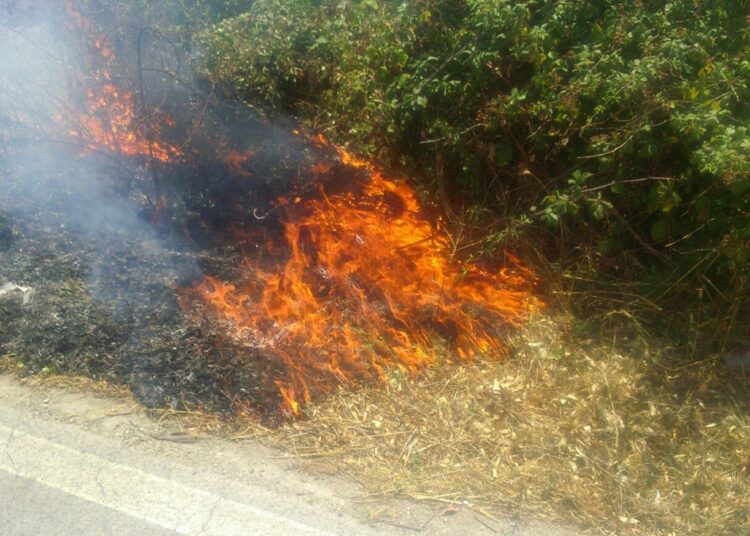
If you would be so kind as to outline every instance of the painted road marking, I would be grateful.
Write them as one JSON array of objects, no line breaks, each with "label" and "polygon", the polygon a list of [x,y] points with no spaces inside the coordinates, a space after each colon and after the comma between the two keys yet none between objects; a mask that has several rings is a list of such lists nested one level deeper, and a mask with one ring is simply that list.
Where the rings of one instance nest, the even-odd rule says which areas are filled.
[{"label": "painted road marking", "polygon": [[211,492],[161,477],[136,468],[110,461],[0,424],[0,469],[17,476],[33,480],[60,491],[126,514],[141,520],[185,535],[222,536],[255,534],[274,535],[296,534],[321,536],[331,534],[258,507],[224,498]]}]

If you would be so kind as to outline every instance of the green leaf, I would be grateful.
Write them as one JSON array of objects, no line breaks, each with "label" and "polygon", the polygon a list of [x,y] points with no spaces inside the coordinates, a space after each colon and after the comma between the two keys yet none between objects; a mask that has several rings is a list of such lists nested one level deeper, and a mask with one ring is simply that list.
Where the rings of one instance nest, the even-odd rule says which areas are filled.
[{"label": "green leaf", "polygon": [[650,232],[652,240],[657,242],[661,241],[665,239],[669,236],[670,232],[669,223],[666,219],[661,219],[652,225]]},{"label": "green leaf", "polygon": [[597,220],[601,221],[604,217],[604,205],[601,203],[597,203],[594,207],[592,211],[592,216]]},{"label": "green leaf", "polygon": [[593,174],[587,171],[574,170],[571,177],[568,182],[572,185],[574,184],[581,185],[586,182]]}]

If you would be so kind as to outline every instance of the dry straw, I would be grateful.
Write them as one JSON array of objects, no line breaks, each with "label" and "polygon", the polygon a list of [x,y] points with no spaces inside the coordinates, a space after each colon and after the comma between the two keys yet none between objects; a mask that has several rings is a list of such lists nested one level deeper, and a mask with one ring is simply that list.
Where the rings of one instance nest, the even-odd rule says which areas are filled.
[{"label": "dry straw", "polygon": [[385,387],[340,394],[309,410],[310,416],[272,433],[273,441],[316,468],[344,472],[367,485],[371,496],[395,494],[420,499],[467,504],[490,515],[537,517],[602,533],[687,534],[741,534],[750,526],[750,426],[747,419],[748,382],[723,376],[715,362],[675,365],[640,340],[612,345],[595,344],[575,336],[569,324],[540,318],[517,340],[514,358],[500,362],[438,367],[416,382],[394,374]]},{"label": "dry straw", "polygon": [[[158,432],[196,439],[220,433],[237,440],[259,439],[282,448],[281,457],[292,459],[311,472],[343,473],[366,486],[368,499],[385,501],[394,496],[444,503],[466,505],[490,517],[537,518],[602,534],[744,534],[750,526],[750,379],[743,377],[730,378],[723,364],[710,359],[696,363],[667,357],[669,348],[652,349],[642,337],[610,344],[590,341],[576,334],[570,321],[537,319],[514,342],[513,357],[500,362],[436,366],[417,381],[394,373],[385,385],[340,393],[307,410],[307,417],[270,430],[246,417],[230,423],[198,411],[155,411]],[[79,385],[58,377],[45,380],[57,386]],[[16,360],[11,355],[0,361],[8,371]],[[97,382],[91,382],[100,393],[108,391]]]}]

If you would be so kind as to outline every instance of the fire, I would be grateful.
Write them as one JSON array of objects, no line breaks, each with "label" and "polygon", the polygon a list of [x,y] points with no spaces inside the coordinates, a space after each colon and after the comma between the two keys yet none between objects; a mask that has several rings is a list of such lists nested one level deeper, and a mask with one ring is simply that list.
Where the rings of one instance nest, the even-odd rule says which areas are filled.
[{"label": "fire", "polygon": [[[91,89],[87,90],[87,112],[79,118],[84,128],[86,144],[87,148],[91,150],[106,149],[112,152],[130,156],[148,156],[163,162],[168,161],[179,154],[179,150],[172,146],[154,141],[147,140],[144,136],[140,135],[135,127],[136,123],[132,93],[120,91],[114,83],[105,83],[96,92]],[[102,71],[101,75],[106,80],[108,79],[106,71]]]},{"label": "fire", "polygon": [[246,168],[246,164],[251,160],[254,155],[254,150],[251,148],[243,152],[235,150],[229,150],[225,156],[224,159],[231,173],[236,176],[247,177],[253,176],[253,173]]},{"label": "fire", "polygon": [[[173,145],[151,140],[140,131],[135,110],[133,94],[118,87],[111,74],[117,60],[116,55],[103,37],[96,35],[96,29],[92,22],[84,17],[69,2],[68,13],[75,28],[81,31],[90,38],[91,47],[98,57],[97,66],[93,72],[93,79],[85,91],[86,104],[81,112],[76,114],[76,124],[69,129],[69,134],[80,139],[87,150],[106,150],[113,153],[129,156],[146,156],[164,162],[171,160],[180,155],[181,151]],[[153,132],[154,137],[159,133]]]},{"label": "fire", "polygon": [[[336,169],[321,161],[308,170],[317,178],[317,195],[277,199],[277,211],[283,211],[281,233],[268,241],[260,257],[244,256],[241,277],[231,282],[208,276],[199,283],[182,291],[182,305],[203,317],[206,313],[237,342],[255,350],[266,361],[247,365],[261,367],[258,376],[263,387],[278,394],[280,409],[288,415],[299,415],[305,404],[338,388],[385,380],[393,369],[415,375],[448,354],[464,362],[479,356],[499,357],[503,350],[500,329],[520,325],[539,303],[528,291],[535,277],[514,260],[514,269],[491,271],[453,258],[450,235],[424,217],[415,191],[405,183],[389,179],[374,166],[329,143],[321,134],[308,140],[322,152],[337,151],[339,162],[370,178],[364,182],[355,181],[347,188],[331,188]],[[105,40],[96,36],[94,26],[71,8],[71,17],[91,40],[99,63],[85,97],[87,109],[77,117],[80,128],[70,132],[82,139],[87,150],[106,150],[129,156],[147,156],[166,163],[182,155],[179,148],[158,140],[160,132],[153,128],[148,137],[139,130],[132,93],[119,87],[112,77],[116,56]],[[250,162],[255,154],[252,148],[241,152],[222,145],[218,153],[235,177],[252,177]]]},{"label": "fire", "polygon": [[[338,388],[385,380],[389,370],[395,369],[414,374],[435,363],[448,349],[463,362],[481,355],[498,356],[504,347],[498,336],[498,327],[519,325],[537,304],[526,289],[533,276],[526,270],[490,272],[476,266],[452,260],[449,236],[421,216],[416,192],[406,184],[390,180],[372,166],[337,148],[342,163],[368,171],[372,178],[361,191],[327,192],[324,186],[328,165],[318,163],[312,171],[320,176],[320,195],[294,204],[284,203],[283,240],[268,249],[286,249],[287,257],[271,271],[246,256],[243,280],[232,284],[209,276],[186,293],[197,297],[238,342],[260,349],[274,370],[284,370],[283,375],[272,378],[287,414],[298,415],[303,404]],[[328,143],[320,136],[313,143]]]}]

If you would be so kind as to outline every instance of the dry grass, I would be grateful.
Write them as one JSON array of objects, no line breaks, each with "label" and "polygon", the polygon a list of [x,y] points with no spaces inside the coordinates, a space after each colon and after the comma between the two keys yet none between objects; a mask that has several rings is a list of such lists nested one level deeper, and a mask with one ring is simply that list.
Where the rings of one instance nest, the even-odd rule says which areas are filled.
[{"label": "dry grass", "polygon": [[[125,387],[115,385],[105,381],[92,379],[87,377],[61,374],[43,371],[38,374],[26,376],[23,380],[24,384],[32,388],[40,387],[79,391],[116,399],[125,399],[135,402],[135,398],[130,390]],[[22,372],[24,367],[19,357],[13,354],[0,355],[0,374],[17,374]]]},{"label": "dry grass", "polygon": [[365,484],[373,495],[396,495],[468,504],[481,511],[503,515],[520,514],[591,529],[596,533],[697,534],[740,534],[750,527],[750,423],[747,419],[748,383],[722,377],[713,362],[671,368],[661,353],[653,353],[642,340],[628,344],[602,345],[575,337],[570,326],[539,319],[517,343],[517,356],[505,362],[435,368],[417,383],[395,374],[386,386],[341,394],[309,410],[309,418],[272,432],[271,439],[300,459],[308,460],[317,468],[345,472]]},{"label": "dry grass", "polygon": [[[709,360],[693,364],[666,357],[670,349],[654,350],[643,337],[604,345],[576,334],[570,321],[538,319],[514,342],[515,356],[502,362],[436,367],[417,382],[395,373],[385,386],[341,393],[308,410],[308,418],[271,430],[246,417],[230,423],[198,411],[152,411],[161,430],[191,437],[204,437],[217,434],[237,439],[260,439],[278,446],[312,471],[342,472],[367,486],[370,498],[405,497],[466,505],[491,516],[519,515],[587,529],[600,534],[742,534],[750,524],[750,379],[727,377],[722,364]],[[12,369],[17,361],[11,355],[0,361],[0,368]]]},{"label": "dry grass", "polygon": [[16,354],[0,354],[0,373],[7,374],[16,371],[18,368],[18,360]]},{"label": "dry grass", "polygon": [[42,373],[30,376],[24,378],[24,383],[30,387],[39,387],[49,389],[57,389],[79,391],[113,399],[119,399],[136,402],[135,397],[129,389],[123,386],[119,386],[102,380],[97,380],[82,376],[74,376],[59,374],[49,374]]}]

